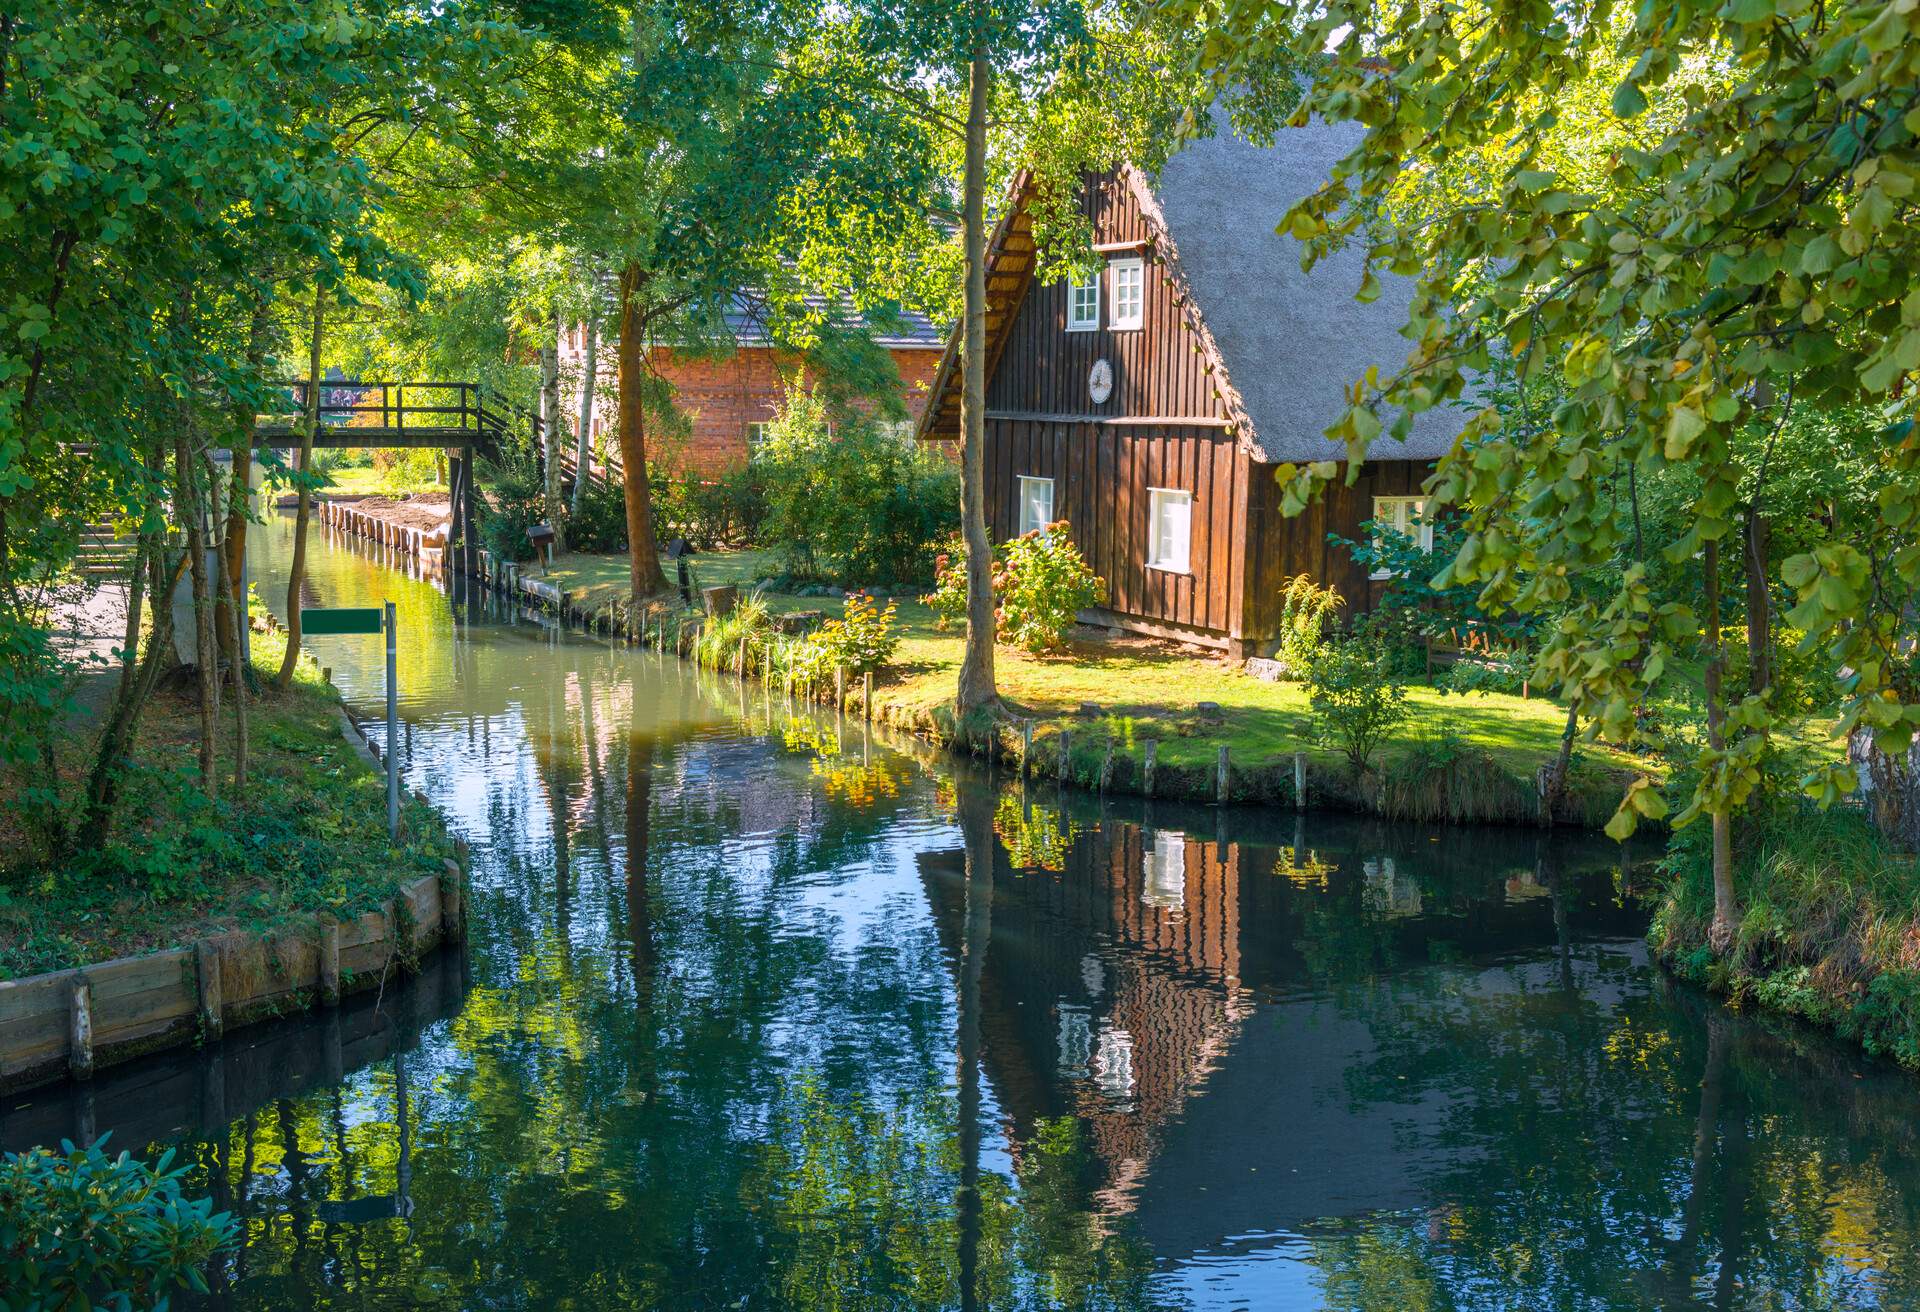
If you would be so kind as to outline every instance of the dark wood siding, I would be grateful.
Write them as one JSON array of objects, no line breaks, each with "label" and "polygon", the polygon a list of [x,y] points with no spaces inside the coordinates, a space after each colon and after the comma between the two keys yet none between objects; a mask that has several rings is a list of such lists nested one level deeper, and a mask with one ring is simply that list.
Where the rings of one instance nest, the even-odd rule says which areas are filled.
[{"label": "dark wood siding", "polygon": [[[1138,255],[1145,258],[1142,328],[1115,332],[1105,326],[1111,311],[1111,280],[1102,276],[1101,328],[1093,331],[1066,331],[1066,284],[1061,281],[1029,284],[987,389],[988,411],[1041,415],[1086,415],[1224,420],[1227,412],[1214,387],[1198,337],[1189,326],[1168,266],[1158,262],[1150,245],[1102,253],[1108,260]],[[1149,231],[1135,195],[1123,179],[1109,174],[1084,190],[1081,202],[1099,245],[1147,241]],[[1086,384],[1094,361],[1105,358],[1114,372],[1114,390],[1106,403],[1092,404]]]},{"label": "dark wood siding", "polygon": [[[996,541],[1012,537],[1019,528],[1019,477],[1030,476],[1053,478],[1055,516],[1069,520],[1071,537],[1108,586],[1107,608],[1121,614],[1226,637],[1232,627],[1234,573],[1238,564],[1237,503],[1244,497],[1248,460],[1222,430],[1172,425],[1128,425],[990,418],[986,424],[989,526]],[[1193,494],[1189,573],[1180,575],[1146,567],[1149,487],[1177,488]]]},{"label": "dark wood siding", "polygon": [[1419,461],[1378,461],[1365,464],[1353,488],[1346,487],[1343,471],[1301,515],[1288,519],[1280,514],[1280,490],[1271,465],[1256,463],[1250,466],[1245,568],[1248,581],[1245,627],[1248,636],[1266,638],[1276,633],[1279,607],[1278,592],[1287,579],[1302,572],[1339,590],[1351,612],[1368,609],[1378,602],[1381,587],[1347,549],[1329,542],[1329,534],[1359,542],[1362,524],[1372,518],[1373,497],[1417,495],[1431,465]]}]

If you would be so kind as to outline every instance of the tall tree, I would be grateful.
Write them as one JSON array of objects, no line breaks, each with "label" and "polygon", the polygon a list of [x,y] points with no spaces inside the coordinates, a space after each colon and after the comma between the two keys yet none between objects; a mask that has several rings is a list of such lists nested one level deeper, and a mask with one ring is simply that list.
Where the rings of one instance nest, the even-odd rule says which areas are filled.
[{"label": "tall tree", "polygon": [[[1618,562],[1631,530],[1615,509],[1622,490],[1680,471],[1698,491],[1663,554],[1678,564],[1743,537],[1741,445],[1777,426],[1782,405],[1876,409],[1881,427],[1874,464],[1884,486],[1876,523],[1840,525],[1769,566],[1772,584],[1799,597],[1788,618],[1849,682],[1843,728],[1867,730],[1882,751],[1905,753],[1920,719],[1920,688],[1903,653],[1920,584],[1920,551],[1908,541],[1917,510],[1911,373],[1920,366],[1920,309],[1910,295],[1920,269],[1920,12],[1858,0],[1826,5],[1556,6],[1509,0],[1429,11],[1412,23],[1356,2],[1224,12],[1204,0],[1162,0],[1163,14],[1208,28],[1203,63],[1223,83],[1275,48],[1313,56],[1320,66],[1298,110],[1366,127],[1326,185],[1278,218],[1316,254],[1347,240],[1365,245],[1368,269],[1387,268],[1419,276],[1404,369],[1356,381],[1355,403],[1330,429],[1359,461],[1380,431],[1404,432],[1408,412],[1459,399],[1498,353],[1511,357],[1523,379],[1556,378],[1560,395],[1547,427],[1496,409],[1480,410],[1428,486],[1436,502],[1462,511],[1468,533],[1440,579],[1480,585],[1486,604],[1559,611],[1539,664],[1610,738],[1630,737],[1637,709],[1675,670],[1678,643],[1714,662],[1719,640],[1690,598],[1657,595],[1642,564],[1619,569],[1605,595],[1581,596],[1573,583]],[[1766,737],[1779,712],[1766,691],[1718,686],[1709,693],[1708,716],[1725,731],[1700,754],[1698,782],[1676,825],[1709,816],[1718,830],[1760,784]],[[1484,165],[1432,200],[1418,224],[1376,221],[1408,180],[1464,160]],[[1728,844],[1716,841],[1714,939],[1725,944],[1739,919]],[[1340,471],[1331,463],[1282,471],[1294,509]],[[1622,834],[1664,805],[1644,781],[1630,790],[1611,829]],[[1806,786],[1829,801],[1853,783],[1845,765],[1818,769]],[[1603,102],[1576,119],[1584,88],[1604,88]]]}]

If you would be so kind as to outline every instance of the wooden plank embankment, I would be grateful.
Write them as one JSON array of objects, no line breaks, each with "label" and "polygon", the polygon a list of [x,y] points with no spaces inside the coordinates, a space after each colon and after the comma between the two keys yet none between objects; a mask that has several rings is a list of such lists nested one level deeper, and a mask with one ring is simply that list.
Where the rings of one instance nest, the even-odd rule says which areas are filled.
[{"label": "wooden plank embankment", "polygon": [[338,993],[323,975],[330,922],[322,921],[281,935],[226,934],[183,947],[0,983],[0,1094],[72,1078],[86,1079],[96,1070],[160,1049],[218,1037],[232,1030],[377,986],[393,971],[414,971],[421,956],[442,942],[462,937],[465,875],[460,865],[448,860],[441,875],[422,875],[377,909],[338,926]]}]

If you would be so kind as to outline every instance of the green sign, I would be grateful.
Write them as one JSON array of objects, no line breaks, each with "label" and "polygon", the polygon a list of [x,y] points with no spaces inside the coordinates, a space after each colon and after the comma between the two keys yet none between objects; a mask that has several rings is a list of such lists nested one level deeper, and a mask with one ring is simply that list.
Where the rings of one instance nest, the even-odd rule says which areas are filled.
[{"label": "green sign", "polygon": [[382,630],[382,612],[380,608],[302,608],[300,615],[303,634],[312,636],[329,635],[377,634]]}]

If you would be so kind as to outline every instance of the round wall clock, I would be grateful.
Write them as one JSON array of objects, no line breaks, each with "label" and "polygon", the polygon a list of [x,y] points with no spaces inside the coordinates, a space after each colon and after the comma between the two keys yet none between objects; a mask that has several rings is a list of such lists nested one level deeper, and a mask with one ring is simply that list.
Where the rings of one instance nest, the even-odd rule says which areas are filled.
[{"label": "round wall clock", "polygon": [[1103,404],[1111,397],[1114,381],[1112,366],[1107,359],[1101,358],[1094,362],[1088,375],[1088,390],[1091,401],[1096,405]]}]

